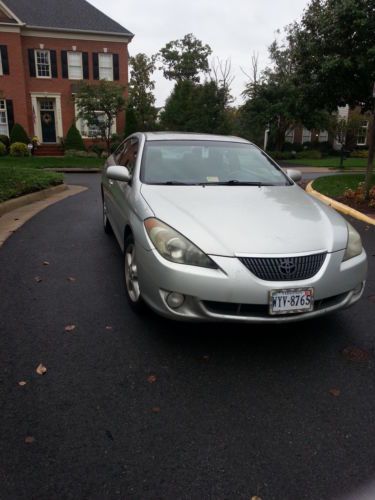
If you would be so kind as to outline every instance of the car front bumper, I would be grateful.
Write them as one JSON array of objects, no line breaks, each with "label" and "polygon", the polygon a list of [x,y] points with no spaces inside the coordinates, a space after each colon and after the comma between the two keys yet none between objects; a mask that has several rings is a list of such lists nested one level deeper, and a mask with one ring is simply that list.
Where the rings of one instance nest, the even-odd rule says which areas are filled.
[{"label": "car front bumper", "polygon": [[[348,307],[360,299],[364,290],[367,268],[367,259],[364,249],[360,255],[342,263],[344,250],[327,254],[324,264],[316,275],[308,280],[292,281],[264,281],[254,275],[235,257],[209,256],[220,268],[216,270],[172,263],[162,258],[156,250],[147,250],[137,245],[137,254],[138,276],[142,297],[156,312],[171,319],[187,321],[224,321],[252,323],[282,323],[298,321],[323,315],[330,312]],[[275,290],[314,287],[314,310],[310,312],[273,316],[269,314],[269,295],[271,290]],[[169,307],[167,297],[172,291],[184,296],[184,303],[178,308]]]}]

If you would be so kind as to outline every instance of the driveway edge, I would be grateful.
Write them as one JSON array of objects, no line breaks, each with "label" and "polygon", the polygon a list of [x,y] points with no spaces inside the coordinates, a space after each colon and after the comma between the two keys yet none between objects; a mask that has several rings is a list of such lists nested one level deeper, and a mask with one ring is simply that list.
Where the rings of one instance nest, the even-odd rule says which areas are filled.
[{"label": "driveway edge", "polygon": [[32,203],[48,198],[48,197],[66,190],[69,188],[65,183],[62,184],[38,191],[25,195],[0,203],[0,217],[6,213]]},{"label": "driveway edge", "polygon": [[375,225],[375,220],[359,211],[354,209],[327,196],[322,194],[317,191],[313,189],[312,185],[314,181],[310,181],[306,187],[305,191],[312,196],[318,199],[327,205],[346,215],[348,215],[367,224]]}]

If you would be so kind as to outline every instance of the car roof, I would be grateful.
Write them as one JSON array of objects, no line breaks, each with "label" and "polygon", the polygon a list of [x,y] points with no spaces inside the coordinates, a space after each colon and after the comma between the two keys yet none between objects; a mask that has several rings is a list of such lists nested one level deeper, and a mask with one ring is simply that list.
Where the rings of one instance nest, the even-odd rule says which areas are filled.
[{"label": "car roof", "polygon": [[180,140],[203,141],[212,141],[231,142],[244,143],[249,144],[249,141],[245,140],[245,139],[233,136],[228,136],[209,134],[194,133],[182,132],[145,132],[144,134],[146,141],[157,141]]}]

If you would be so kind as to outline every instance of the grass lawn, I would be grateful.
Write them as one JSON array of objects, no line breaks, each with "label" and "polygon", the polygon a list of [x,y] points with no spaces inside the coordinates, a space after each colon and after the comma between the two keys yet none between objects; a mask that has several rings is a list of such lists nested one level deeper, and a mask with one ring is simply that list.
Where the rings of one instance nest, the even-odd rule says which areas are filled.
[{"label": "grass lawn", "polygon": [[63,157],[31,157],[19,158],[7,156],[3,157],[0,157],[0,168],[7,167],[42,169],[47,168],[102,168],[105,160],[98,158]]},{"label": "grass lawn", "polygon": [[[334,175],[330,176],[320,177],[314,181],[312,187],[319,192],[330,197],[338,197],[342,196],[345,190],[349,188],[355,190],[360,182],[363,182],[365,179],[365,175],[357,174],[351,175],[347,174],[345,175]],[[373,175],[372,180],[372,185],[375,185],[375,175]]]},{"label": "grass lawn", "polygon": [[63,182],[63,175],[59,173],[39,171],[40,170],[26,168],[18,169],[18,168],[2,166],[0,169],[0,202],[2,202],[26,194],[60,184]]},{"label": "grass lawn", "polygon": [[[334,156],[321,159],[299,159],[285,160],[284,162],[288,164],[293,164],[306,166],[317,167],[340,168],[340,158]],[[367,164],[367,158],[349,158],[344,161],[344,168],[366,168]]]}]

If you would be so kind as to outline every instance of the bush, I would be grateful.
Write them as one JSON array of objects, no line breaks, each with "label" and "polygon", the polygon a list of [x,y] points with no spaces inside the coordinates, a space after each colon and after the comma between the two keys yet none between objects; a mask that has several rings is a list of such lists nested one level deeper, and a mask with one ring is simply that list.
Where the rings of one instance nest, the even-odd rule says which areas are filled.
[{"label": "bush", "polygon": [[75,124],[73,124],[69,129],[67,133],[67,135],[64,141],[64,146],[65,150],[78,150],[85,151],[85,146],[80,133]]},{"label": "bush", "polygon": [[353,158],[368,158],[368,150],[355,150],[351,152],[350,157]]},{"label": "bush", "polygon": [[94,152],[89,152],[80,150],[70,149],[69,150],[65,150],[65,156],[72,157],[76,157],[93,158],[97,158],[97,154]]},{"label": "bush", "polygon": [[10,156],[17,157],[26,157],[30,155],[27,145],[21,142],[17,142],[10,145]]},{"label": "bush", "polygon": [[293,151],[298,152],[303,150],[303,145],[299,143],[295,143],[285,142],[283,149],[283,151],[288,152],[289,152]]},{"label": "bush", "polygon": [[5,145],[1,141],[0,144],[0,156],[5,156],[7,153],[7,149]]},{"label": "bush", "polygon": [[106,150],[106,148],[99,144],[94,144],[90,146],[89,146],[88,150],[94,153],[99,157],[101,156],[102,152]]},{"label": "bush", "polygon": [[316,150],[305,150],[298,153],[297,152],[296,158],[299,159],[321,159],[322,155],[320,151]]},{"label": "bush", "polygon": [[30,141],[25,130],[20,124],[16,123],[15,123],[11,131],[10,136],[10,144],[18,143],[29,144]]},{"label": "bush", "polygon": [[286,152],[275,151],[271,152],[267,152],[269,156],[275,160],[286,160],[291,159],[295,157],[295,155],[290,152]]},{"label": "bush", "polygon": [[0,135],[0,142],[4,144],[6,146],[7,150],[9,149],[10,145],[10,141],[8,136],[4,135]]}]

